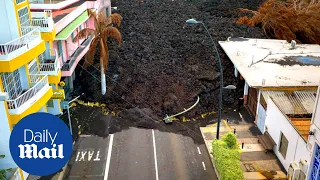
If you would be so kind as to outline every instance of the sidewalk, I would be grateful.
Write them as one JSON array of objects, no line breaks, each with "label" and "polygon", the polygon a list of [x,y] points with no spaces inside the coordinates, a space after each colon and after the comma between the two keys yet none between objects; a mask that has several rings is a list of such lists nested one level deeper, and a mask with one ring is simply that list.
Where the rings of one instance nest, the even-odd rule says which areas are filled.
[{"label": "sidewalk", "polygon": [[[229,132],[236,132],[238,139],[239,146],[242,150],[240,162],[241,164],[241,169],[243,170],[245,179],[250,180],[275,179],[286,179],[286,174],[282,171],[280,163],[272,151],[266,154],[263,147],[258,141],[257,135],[261,134],[257,127],[247,119],[247,117],[244,112],[240,112],[236,111],[238,112],[233,112],[229,115],[223,115],[224,118],[228,118],[228,122],[223,119],[220,124],[220,137]],[[205,127],[200,127],[200,130],[208,151],[212,161],[212,145],[211,147],[212,142],[216,137],[216,122],[215,124],[209,125]],[[242,147],[242,143],[244,143],[243,149]]]}]

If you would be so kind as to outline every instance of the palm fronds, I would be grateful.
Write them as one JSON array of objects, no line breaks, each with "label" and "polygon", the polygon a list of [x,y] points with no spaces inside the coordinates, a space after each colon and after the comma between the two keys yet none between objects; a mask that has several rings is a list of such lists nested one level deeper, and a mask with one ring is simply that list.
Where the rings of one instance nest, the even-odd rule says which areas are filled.
[{"label": "palm fronds", "polygon": [[88,67],[86,66],[91,65],[94,63],[94,56],[96,52],[97,46],[98,45],[100,40],[99,36],[95,36],[92,40],[90,44],[89,49],[86,55],[86,59],[84,65],[84,67]]},{"label": "palm fronds", "polygon": [[294,40],[304,43],[313,43],[320,44],[320,28],[318,27],[320,23],[320,0],[287,0],[283,1],[277,0],[268,0],[264,3],[263,3],[257,11],[254,11],[246,9],[240,9],[239,8],[240,12],[250,13],[254,16],[250,17],[246,16],[240,17],[237,21],[238,24],[245,24],[251,26],[261,26],[265,34],[278,39],[284,39],[289,41]]},{"label": "palm fronds", "polygon": [[93,35],[95,32],[95,30],[90,28],[85,28],[80,31],[78,33],[74,38],[72,41],[75,43],[76,42],[81,39],[84,39],[91,35]]},{"label": "palm fronds", "polygon": [[104,28],[101,34],[102,38],[102,39],[106,40],[110,37],[115,39],[120,46],[121,44],[121,34],[117,28],[111,26],[107,26],[109,27]]}]

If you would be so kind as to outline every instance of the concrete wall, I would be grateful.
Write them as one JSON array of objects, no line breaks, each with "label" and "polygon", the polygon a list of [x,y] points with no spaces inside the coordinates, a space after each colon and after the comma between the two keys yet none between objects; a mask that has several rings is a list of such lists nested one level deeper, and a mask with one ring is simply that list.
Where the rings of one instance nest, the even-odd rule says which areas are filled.
[{"label": "concrete wall", "polygon": [[16,15],[15,12],[14,1],[12,0],[1,0],[0,11],[0,20],[2,27],[6,27],[4,28],[0,28],[0,36],[1,34],[0,43],[3,44],[4,44],[10,41],[19,37],[19,33]]},{"label": "concrete wall", "polygon": [[[305,160],[309,163],[311,159],[312,153],[308,151],[306,142],[302,138],[286,117],[278,108],[273,101],[269,97],[267,104],[268,104],[268,108],[266,113],[266,117],[265,124],[267,127],[269,133],[274,140],[276,144],[274,148],[274,152],[286,170],[288,168],[291,162],[299,163],[300,159]],[[279,147],[281,131],[288,140],[288,147],[286,157],[285,159],[279,151]]]},{"label": "concrete wall", "polygon": [[59,108],[60,104],[60,101],[58,100],[53,100],[54,107],[47,107],[48,111],[48,113],[55,115],[59,115],[63,113],[60,111],[60,106]]}]

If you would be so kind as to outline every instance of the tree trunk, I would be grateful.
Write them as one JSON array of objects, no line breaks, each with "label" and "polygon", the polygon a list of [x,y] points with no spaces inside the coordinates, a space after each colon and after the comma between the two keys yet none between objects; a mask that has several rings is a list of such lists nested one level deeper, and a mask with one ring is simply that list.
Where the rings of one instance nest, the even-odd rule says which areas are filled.
[{"label": "tree trunk", "polygon": [[105,95],[106,93],[106,78],[104,70],[103,61],[104,60],[100,60],[100,65],[101,79],[101,91],[102,95]]}]

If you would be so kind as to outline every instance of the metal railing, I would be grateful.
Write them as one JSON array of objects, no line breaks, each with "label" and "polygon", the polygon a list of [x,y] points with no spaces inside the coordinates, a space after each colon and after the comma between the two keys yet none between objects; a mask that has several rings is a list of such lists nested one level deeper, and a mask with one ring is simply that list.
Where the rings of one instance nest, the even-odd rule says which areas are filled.
[{"label": "metal railing", "polygon": [[7,43],[3,44],[0,44],[0,59],[7,59],[15,55],[16,56],[21,53],[33,47],[30,43],[33,41],[37,39],[41,40],[41,35],[40,31],[38,27],[29,26],[27,27],[21,27],[21,29],[24,35]]},{"label": "metal railing", "polygon": [[54,26],[54,22],[52,16],[52,11],[50,10],[45,10],[42,12],[32,12],[32,21],[31,21],[33,26],[39,26],[41,32],[49,32],[53,30]]},{"label": "metal railing", "polygon": [[34,26],[38,26],[40,27],[40,31],[43,32],[49,32],[53,30],[54,26],[54,22],[52,18],[50,17],[46,18],[32,18],[32,25]]},{"label": "metal railing", "polygon": [[68,57],[68,62],[65,63],[62,68],[62,71],[69,71],[78,57],[83,51],[86,47],[90,45],[91,41],[93,38],[93,36],[88,37],[86,40],[85,39],[82,43],[71,56]]},{"label": "metal railing", "polygon": [[57,4],[66,0],[29,0],[29,3],[32,4]]},{"label": "metal railing", "polygon": [[17,97],[18,98],[8,100],[8,108],[11,109],[17,109],[33,97],[39,92],[41,91],[41,89],[48,85],[48,77],[47,75],[33,74],[31,75],[29,75],[32,87]]},{"label": "metal railing", "polygon": [[38,57],[38,58],[40,62],[39,68],[40,66],[40,72],[45,73],[49,75],[52,75],[52,73],[57,73],[60,67],[59,60],[58,58],[56,49],[48,49]]}]

